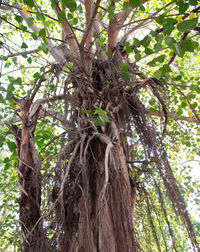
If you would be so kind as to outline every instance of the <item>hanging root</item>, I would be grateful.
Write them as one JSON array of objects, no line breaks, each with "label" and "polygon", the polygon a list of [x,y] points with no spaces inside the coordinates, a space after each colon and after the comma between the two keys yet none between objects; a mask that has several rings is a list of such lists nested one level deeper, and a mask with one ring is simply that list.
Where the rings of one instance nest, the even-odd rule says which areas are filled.
[{"label": "hanging root", "polygon": [[108,163],[109,155],[113,146],[113,145],[110,139],[106,136],[102,134],[101,134],[97,136],[99,137],[99,138],[103,143],[107,144],[105,155],[105,179],[104,184],[101,191],[100,190],[99,199],[99,205],[101,205],[103,200],[104,195],[105,193],[109,178],[109,172]]}]

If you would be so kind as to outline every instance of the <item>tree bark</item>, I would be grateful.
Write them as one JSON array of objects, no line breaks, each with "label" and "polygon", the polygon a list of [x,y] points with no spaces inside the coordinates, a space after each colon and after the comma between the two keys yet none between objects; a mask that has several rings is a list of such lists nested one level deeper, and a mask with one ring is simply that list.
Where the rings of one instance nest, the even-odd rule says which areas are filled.
[{"label": "tree bark", "polygon": [[33,132],[34,132],[37,119],[37,112],[31,120],[29,114],[29,110],[31,103],[30,101],[24,99],[20,100],[13,98],[21,110],[22,129],[20,131],[17,126],[11,128],[15,131],[14,133],[17,140],[18,148],[18,181],[20,192],[19,207],[19,211],[20,215],[19,217],[21,228],[22,241],[21,246],[23,252],[34,252],[47,251],[47,245],[41,222],[36,224],[39,219],[41,215],[40,209],[41,203],[41,177],[40,170],[41,166],[40,162],[35,146],[33,139]]}]

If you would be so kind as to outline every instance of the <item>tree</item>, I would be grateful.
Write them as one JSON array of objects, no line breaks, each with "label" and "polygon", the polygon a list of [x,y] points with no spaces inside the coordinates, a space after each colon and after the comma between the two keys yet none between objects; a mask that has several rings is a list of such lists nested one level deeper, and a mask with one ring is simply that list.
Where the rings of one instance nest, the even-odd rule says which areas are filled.
[{"label": "tree", "polygon": [[[58,0],[44,1],[24,0],[22,1],[1,1],[1,57],[1,102],[3,106],[2,114],[1,145],[6,142],[12,157],[6,156],[3,161],[5,165],[2,185],[16,180],[16,172],[9,179],[6,175],[9,167],[17,167],[19,197],[19,221],[21,233],[20,244],[22,251],[180,251],[199,251],[197,232],[198,224],[191,221],[185,201],[184,186],[179,188],[182,178],[170,163],[168,156],[172,147],[174,154],[189,151],[197,155],[198,138],[191,138],[191,133],[197,135],[200,107],[198,103],[200,90],[198,76],[198,65],[192,69],[191,55],[197,55],[199,34],[198,19],[200,7],[197,0],[179,1],[154,1],[140,0],[134,1],[104,0],[90,1]],[[185,184],[187,194],[199,186],[196,182]],[[13,118],[8,118],[11,113]]]}]

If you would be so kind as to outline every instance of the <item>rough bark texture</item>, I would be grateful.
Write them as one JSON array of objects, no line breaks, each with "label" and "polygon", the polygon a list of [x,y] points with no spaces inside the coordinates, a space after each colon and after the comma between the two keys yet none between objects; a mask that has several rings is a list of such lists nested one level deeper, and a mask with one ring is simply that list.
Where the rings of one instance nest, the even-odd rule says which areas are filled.
[{"label": "rough bark texture", "polygon": [[15,127],[15,135],[17,139],[18,147],[18,178],[19,176],[18,182],[21,195],[20,194],[19,205],[20,209],[19,210],[20,214],[19,218],[20,220],[22,240],[22,251],[27,252],[47,251],[41,221],[37,226],[36,224],[39,219],[41,215],[40,211],[41,199],[41,177],[40,170],[41,166],[35,146],[33,139],[33,133],[35,129],[37,118],[37,112],[31,120],[29,117],[29,111],[31,102],[26,100],[19,100],[15,99],[16,103],[17,103],[21,110],[22,129],[20,130]]}]

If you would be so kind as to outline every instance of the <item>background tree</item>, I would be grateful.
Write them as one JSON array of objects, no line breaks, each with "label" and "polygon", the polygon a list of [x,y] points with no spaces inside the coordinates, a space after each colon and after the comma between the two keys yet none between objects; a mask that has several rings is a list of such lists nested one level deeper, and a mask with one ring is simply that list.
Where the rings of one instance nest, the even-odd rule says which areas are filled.
[{"label": "background tree", "polygon": [[[181,154],[194,163],[199,151],[199,110],[200,92],[198,70],[198,47],[199,33],[198,18],[200,8],[196,0],[180,1],[112,0],[106,1],[100,0],[94,1],[54,0],[44,1],[25,0],[21,1],[1,1],[1,87],[0,101],[2,105],[2,116],[0,142],[5,156],[1,165],[2,211],[1,227],[4,240],[23,251],[192,251],[199,251],[199,224],[190,219],[184,197],[191,194],[196,201],[199,194],[198,183],[191,175],[189,163],[181,164]],[[17,203],[19,203],[19,221],[16,215]],[[2,249],[7,249],[2,241]]]}]

